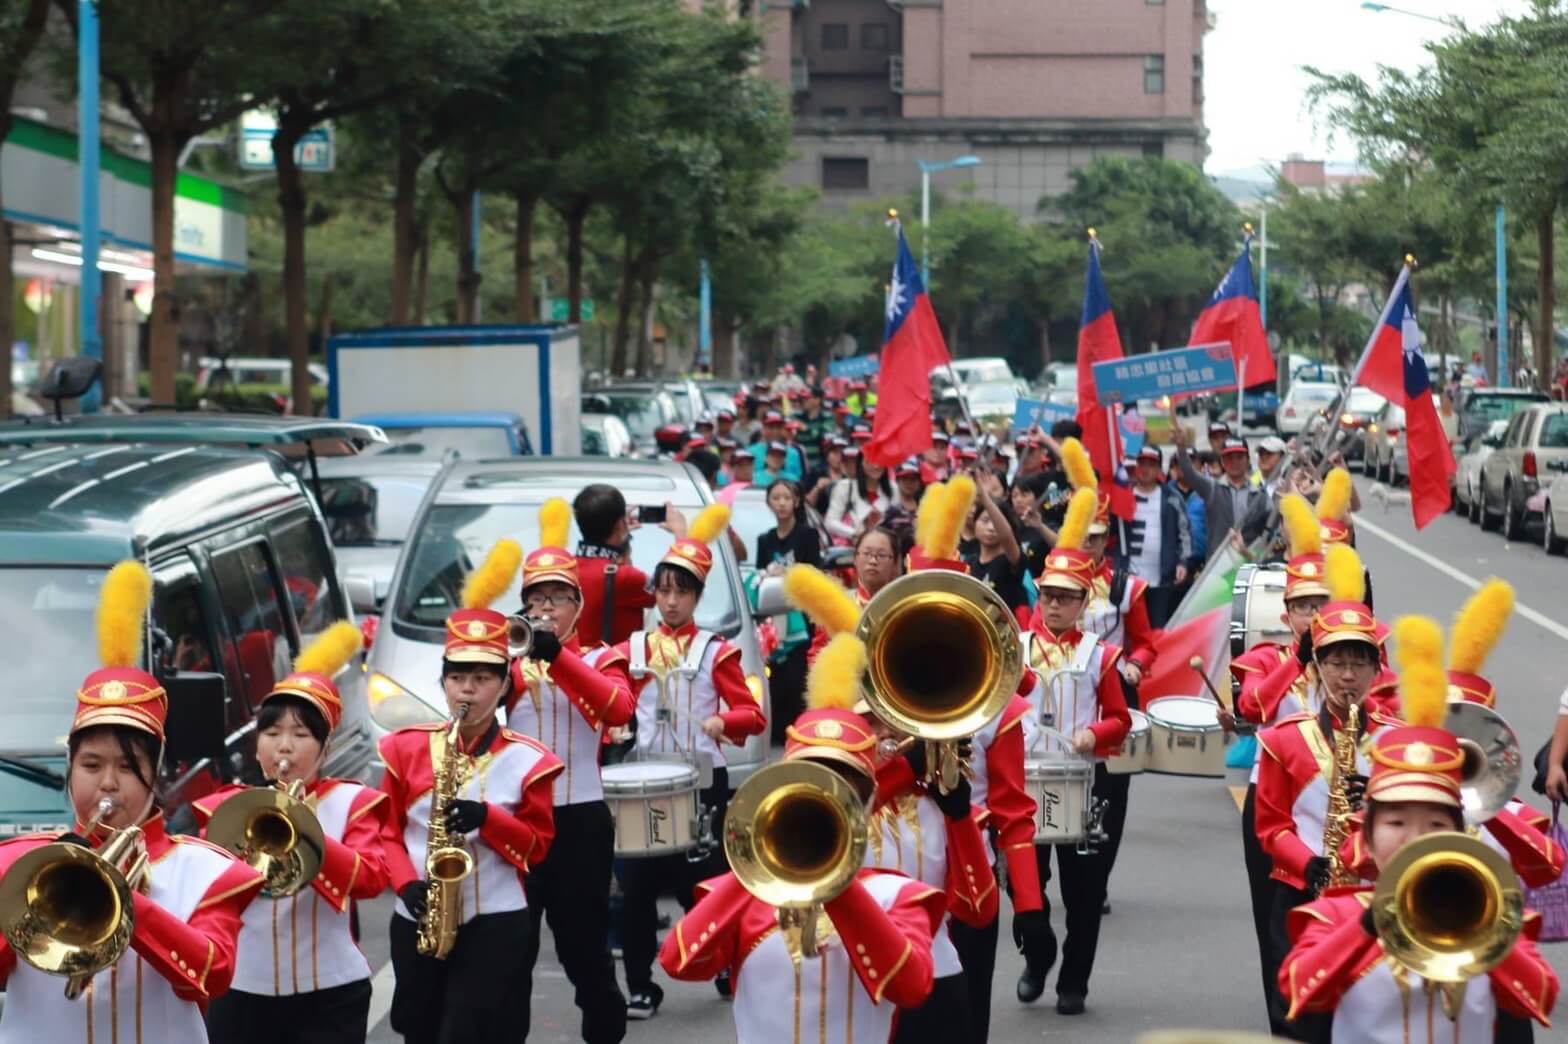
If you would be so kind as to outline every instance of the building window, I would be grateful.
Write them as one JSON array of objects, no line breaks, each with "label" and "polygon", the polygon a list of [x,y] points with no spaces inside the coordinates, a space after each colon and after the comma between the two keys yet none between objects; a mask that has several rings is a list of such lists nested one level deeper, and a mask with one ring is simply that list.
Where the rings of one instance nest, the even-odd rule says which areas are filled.
[{"label": "building window", "polygon": [[823,51],[847,50],[849,42],[849,25],[844,23],[826,23],[822,25],[821,46]]},{"label": "building window", "polygon": [[1144,93],[1149,94],[1163,94],[1165,89],[1165,59],[1163,55],[1150,55],[1144,57]]},{"label": "building window", "polygon": [[887,106],[866,106],[861,109],[861,114],[862,118],[873,119],[883,119],[888,118],[889,112]]},{"label": "building window", "polygon": [[1156,141],[1154,142],[1145,142],[1142,146],[1142,156],[1145,158],[1151,158],[1158,159],[1163,158],[1163,141]]},{"label": "building window", "polygon": [[861,28],[861,36],[860,41],[861,49],[865,51],[887,51],[889,44],[888,24],[884,23],[862,23]]},{"label": "building window", "polygon": [[1147,6],[1163,6],[1165,1],[1166,0],[1145,0]]},{"label": "building window", "polygon": [[864,157],[822,157],[821,185],[824,190],[863,190],[869,188],[869,160]]},{"label": "building window", "polygon": [[831,119],[845,119],[848,115],[848,111],[846,107],[830,106],[821,107],[820,114],[821,117]]}]

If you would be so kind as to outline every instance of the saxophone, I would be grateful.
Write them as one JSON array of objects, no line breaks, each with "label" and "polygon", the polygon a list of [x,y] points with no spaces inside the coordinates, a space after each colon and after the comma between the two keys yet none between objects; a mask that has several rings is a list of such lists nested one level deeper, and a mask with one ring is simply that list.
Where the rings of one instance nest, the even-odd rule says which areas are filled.
[{"label": "saxophone", "polygon": [[1346,793],[1346,780],[1356,773],[1357,740],[1359,727],[1359,706],[1351,699],[1345,724],[1335,735],[1334,760],[1334,775],[1331,781],[1323,834],[1323,851],[1330,864],[1329,887],[1356,883],[1359,879],[1342,864],[1340,850],[1353,812]]},{"label": "saxophone", "polygon": [[463,836],[449,833],[446,823],[447,809],[467,779],[471,761],[459,749],[460,726],[468,707],[460,703],[445,737],[444,755],[434,774],[427,841],[426,874],[428,885],[426,910],[417,927],[417,952],[439,960],[446,958],[454,944],[463,913],[462,885],[474,869],[474,858],[465,846]]}]

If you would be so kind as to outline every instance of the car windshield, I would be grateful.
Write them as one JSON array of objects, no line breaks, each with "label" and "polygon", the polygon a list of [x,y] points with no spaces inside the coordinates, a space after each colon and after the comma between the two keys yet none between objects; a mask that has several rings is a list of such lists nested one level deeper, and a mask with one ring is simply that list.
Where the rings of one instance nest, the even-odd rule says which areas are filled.
[{"label": "car windshield", "polygon": [[996,381],[1010,381],[1012,377],[1008,364],[1000,361],[978,363],[969,363],[957,362],[953,366],[961,381],[968,385]]},{"label": "car windshield", "polygon": [[652,396],[644,394],[615,394],[595,393],[585,399],[584,406],[585,411],[591,405],[593,411],[613,414],[622,420],[634,438],[651,443],[657,428],[666,423],[673,412],[668,406],[668,396]]},{"label": "car windshield", "polygon": [[1373,413],[1380,409],[1386,401],[1384,397],[1368,389],[1356,388],[1350,392],[1345,407],[1346,411],[1356,413]]},{"label": "car windshield", "polygon": [[1329,403],[1337,397],[1338,392],[1334,387],[1325,385],[1298,385],[1290,392],[1290,397],[1298,403],[1312,405]]},{"label": "car windshield", "polygon": [[1568,449],[1568,412],[1559,412],[1549,413],[1545,418],[1539,437],[1539,447],[1545,449]]},{"label": "car windshield", "polygon": [[601,430],[585,424],[581,428],[582,454],[592,456],[604,456],[609,455],[604,434]]},{"label": "car windshield", "polygon": [[480,427],[432,427],[384,428],[392,444],[384,451],[407,457],[423,457],[438,458],[450,449],[463,458],[478,459],[512,456],[513,452],[508,428],[499,426]]},{"label": "car windshield", "polygon": [[101,568],[0,568],[0,624],[13,650],[26,650],[26,655],[8,657],[7,676],[8,695],[4,748],[19,750],[60,750],[70,723],[75,689],[87,665],[98,663],[94,624],[99,592],[106,572]]},{"label": "car windshield", "polygon": [[693,412],[691,399],[683,389],[678,392],[672,391],[671,396],[674,406],[677,420],[684,425],[689,426],[693,424],[696,418]]},{"label": "car windshield", "polygon": [[367,475],[358,477],[322,478],[321,483],[321,504],[333,544],[337,546],[396,546],[406,541],[418,508],[433,479],[434,475]]},{"label": "car windshield", "polygon": [[966,395],[972,408],[977,405],[985,407],[1004,406],[1010,411],[1017,398],[1017,392],[1009,381],[1001,381],[968,386]]},{"label": "car windshield", "polygon": [[1491,421],[1507,419],[1523,406],[1539,401],[1545,401],[1545,397],[1520,394],[1504,395],[1481,393],[1473,393],[1466,398],[1463,411],[1466,416]]},{"label": "car windshield", "polygon": [[[441,641],[446,616],[459,606],[463,582],[499,538],[516,539],[526,550],[538,546],[538,504],[440,504],[433,506],[410,546],[394,601],[395,621],[427,641]],[[696,619],[700,627],[726,635],[738,633],[740,618],[725,571],[732,559],[721,549],[716,549],[714,568],[697,609]],[[674,537],[655,525],[638,528],[632,539],[632,562],[650,576]],[[516,596],[507,596],[494,606],[508,613],[519,605]],[[695,518],[702,505],[682,503],[676,505],[688,519]],[[575,548],[578,536],[574,523],[568,541]]]}]

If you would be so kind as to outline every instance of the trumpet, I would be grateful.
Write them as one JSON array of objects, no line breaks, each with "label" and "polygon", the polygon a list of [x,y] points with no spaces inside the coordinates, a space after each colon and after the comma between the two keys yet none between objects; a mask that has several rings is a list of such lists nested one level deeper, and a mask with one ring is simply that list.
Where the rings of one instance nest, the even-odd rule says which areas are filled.
[{"label": "trumpet", "polygon": [[283,786],[280,778],[288,773],[289,760],[281,759],[276,770],[281,782],[271,786],[254,787],[225,801],[214,814],[207,830],[208,840],[232,852],[265,877],[264,892],[273,897],[291,897],[309,884],[320,870],[324,858],[325,838],[319,820],[304,798],[304,782],[300,779]]},{"label": "trumpet", "polygon": [[868,649],[868,684],[865,699],[873,713],[896,732],[927,743],[928,780],[948,792],[957,786],[963,767],[956,741],[973,735],[1004,710],[1016,689],[1024,668],[1018,627],[1004,601],[988,585],[963,573],[925,570],[892,581],[866,605],[856,632]]},{"label": "trumpet", "polygon": [[754,896],[777,908],[790,950],[797,957],[816,953],[817,923],[821,906],[845,891],[863,863],[870,834],[865,801],[842,776],[825,766],[808,760],[793,760],[768,766],[753,774],[736,792],[724,823],[724,850],[736,879]]},{"label": "trumpet", "polygon": [[528,657],[531,651],[533,640],[534,626],[526,616],[521,614],[515,614],[507,617],[508,655],[510,659],[519,659]]},{"label": "trumpet", "polygon": [[[98,850],[61,840],[38,848],[20,858],[0,882],[0,930],[18,957],[41,972],[67,977],[65,997],[74,1000],[97,973],[117,962],[128,947],[134,927],[133,891],[139,886],[149,864],[140,827],[115,830]],[[83,830],[89,837],[115,808],[113,799],[103,798]]]}]

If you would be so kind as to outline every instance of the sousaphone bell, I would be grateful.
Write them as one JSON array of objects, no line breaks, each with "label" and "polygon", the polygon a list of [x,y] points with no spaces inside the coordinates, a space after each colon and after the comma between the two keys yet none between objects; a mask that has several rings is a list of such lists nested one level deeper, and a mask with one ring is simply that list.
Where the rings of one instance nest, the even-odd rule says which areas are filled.
[{"label": "sousaphone bell", "polygon": [[1518,789],[1523,769],[1521,749],[1517,736],[1503,717],[1494,710],[1478,703],[1449,700],[1443,727],[1457,738],[1464,760],[1461,770],[1461,797],[1466,823],[1473,826],[1489,820],[1506,806]]}]

